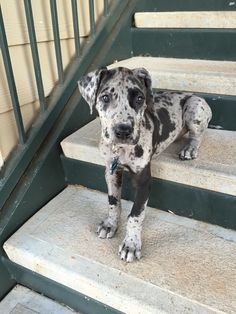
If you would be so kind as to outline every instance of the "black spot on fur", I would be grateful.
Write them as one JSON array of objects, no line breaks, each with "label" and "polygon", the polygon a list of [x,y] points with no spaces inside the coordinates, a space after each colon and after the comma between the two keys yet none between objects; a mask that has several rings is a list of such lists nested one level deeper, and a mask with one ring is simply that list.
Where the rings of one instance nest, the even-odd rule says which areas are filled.
[{"label": "black spot on fur", "polygon": [[154,96],[154,102],[158,102],[157,103],[161,100],[161,96]]},{"label": "black spot on fur", "polygon": [[108,140],[109,138],[109,134],[107,130],[107,128],[106,128],[105,132],[105,136]]},{"label": "black spot on fur", "polygon": [[140,145],[136,145],[134,150],[136,158],[137,157],[138,158],[142,157],[144,152],[142,146]]},{"label": "black spot on fur", "polygon": [[156,143],[157,145],[162,142],[166,140],[169,136],[172,131],[174,131],[176,126],[175,125],[173,122],[171,122],[170,116],[168,110],[164,108],[162,108],[158,110],[157,115],[160,121],[160,123],[162,126],[162,133],[157,135]]},{"label": "black spot on fur", "polygon": [[136,78],[133,76],[128,76],[128,78],[127,82],[131,81],[134,85],[137,85],[141,90],[142,88],[143,87],[141,82]]},{"label": "black spot on fur", "polygon": [[151,129],[151,125],[149,120],[147,111],[145,111],[144,116],[144,125],[147,130],[150,130]]},{"label": "black spot on fur", "polygon": [[194,120],[193,123],[199,125],[200,125],[201,121],[199,120]]},{"label": "black spot on fur", "polygon": [[192,96],[187,96],[181,99],[180,102],[181,107],[183,108],[187,100],[193,96],[191,95]]},{"label": "black spot on fur", "polygon": [[116,172],[116,187],[119,188],[121,187],[122,183],[123,169],[119,168],[118,168]]},{"label": "black spot on fur", "polygon": [[108,199],[109,205],[117,205],[117,198],[112,195],[108,195]]},{"label": "black spot on fur", "polygon": [[142,96],[144,100],[144,97],[142,91],[137,88],[129,88],[128,91],[128,99],[130,107],[134,109],[137,113],[141,106],[142,106],[143,102],[139,102],[138,99],[139,96]]},{"label": "black spot on fur", "polygon": [[151,185],[151,175],[150,164],[149,162],[141,172],[137,174],[131,173],[132,179],[133,184],[136,190],[136,194],[135,201],[134,203],[130,214],[129,217],[138,217],[143,210],[144,209],[144,205],[148,198],[150,193]]},{"label": "black spot on fur", "polygon": [[114,91],[114,87],[112,87],[110,91],[112,94]]},{"label": "black spot on fur", "polygon": [[[103,70],[101,73],[100,82],[99,87],[100,87],[104,86],[107,82],[113,78],[117,72],[114,68],[113,70]],[[106,89],[108,89],[111,87],[106,87]],[[100,93],[100,90],[99,91]]]},{"label": "black spot on fur", "polygon": [[134,126],[134,117],[133,117],[129,115],[128,118],[128,119],[131,123],[132,129]]}]

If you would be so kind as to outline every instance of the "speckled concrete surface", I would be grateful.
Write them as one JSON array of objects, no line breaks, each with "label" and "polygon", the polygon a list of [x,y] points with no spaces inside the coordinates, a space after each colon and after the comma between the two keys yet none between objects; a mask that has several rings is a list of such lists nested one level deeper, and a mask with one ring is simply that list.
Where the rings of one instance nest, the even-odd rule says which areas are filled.
[{"label": "speckled concrete surface", "polygon": [[[152,173],[153,177],[157,177],[163,179],[193,186],[224,193],[236,196],[236,132],[232,131],[213,130],[208,129],[206,133],[200,149],[198,159],[191,161],[183,161],[179,160],[178,155],[181,147],[184,146],[185,138],[174,143],[156,159],[152,163]],[[100,123],[98,118],[67,138],[63,140],[61,144],[65,155],[68,157],[93,163],[103,165],[103,160],[100,156],[98,146],[100,135]]]},{"label": "speckled concrete surface", "polygon": [[75,312],[67,307],[56,302],[29,289],[20,285],[16,285],[0,303],[0,313],[3,314],[71,314],[75,313]]},{"label": "speckled concrete surface", "polygon": [[[189,12],[141,12],[135,13],[134,20],[135,26],[142,28],[236,28],[236,11],[200,11],[202,12],[194,11]],[[235,5],[235,2],[228,2],[229,8],[233,5]]]},{"label": "speckled concrete surface", "polygon": [[119,61],[109,66],[111,68],[122,66],[133,69],[133,68],[142,67],[146,68],[151,74],[153,86],[155,88],[175,90],[208,93],[228,95],[236,95],[236,62],[228,61],[219,61],[203,60],[187,59],[169,58],[147,57],[134,57],[129,59]]},{"label": "speckled concrete surface", "polygon": [[148,207],[143,234],[143,248],[141,261],[126,265],[118,256],[118,247],[124,236],[126,219],[131,206],[131,202],[123,201],[122,223],[115,238],[108,240],[99,239],[96,235],[96,226],[105,216],[107,209],[107,196],[102,193],[75,186],[69,186],[34,216],[5,243],[4,247],[10,259],[21,265],[59,282],[126,313],[202,313],[236,313],[236,232],[163,212]]}]

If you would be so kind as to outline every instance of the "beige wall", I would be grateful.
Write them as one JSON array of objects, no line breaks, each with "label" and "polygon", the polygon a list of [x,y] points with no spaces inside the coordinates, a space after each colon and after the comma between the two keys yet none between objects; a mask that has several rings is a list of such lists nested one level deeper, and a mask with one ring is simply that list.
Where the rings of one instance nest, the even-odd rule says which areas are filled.
[{"label": "beige wall", "polygon": [[[24,11],[23,0],[0,0],[4,19],[13,69],[24,122],[26,129],[30,126],[38,111],[38,98],[34,75],[32,59]],[[57,73],[52,30],[49,0],[32,0],[32,5],[35,22],[36,34],[38,43],[39,55],[41,64],[45,93],[47,96],[49,94],[57,80]],[[0,168],[2,160],[5,160],[18,141],[10,96],[8,89],[2,57],[0,52]],[[61,43],[64,69],[67,66],[74,54],[73,26],[71,8],[71,1],[67,0],[57,0],[58,13]],[[89,34],[89,9],[87,0],[77,0],[79,16],[79,22],[81,41]],[[96,19],[100,16],[103,9],[103,0],[95,0],[95,13]]]}]

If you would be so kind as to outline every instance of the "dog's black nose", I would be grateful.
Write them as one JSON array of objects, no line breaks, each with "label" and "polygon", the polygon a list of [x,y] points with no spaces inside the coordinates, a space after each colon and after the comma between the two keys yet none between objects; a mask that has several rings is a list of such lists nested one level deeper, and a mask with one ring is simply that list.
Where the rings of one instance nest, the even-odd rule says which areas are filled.
[{"label": "dog's black nose", "polygon": [[133,131],[133,129],[130,125],[126,124],[119,124],[115,126],[114,131],[117,138],[122,139],[128,139]]}]

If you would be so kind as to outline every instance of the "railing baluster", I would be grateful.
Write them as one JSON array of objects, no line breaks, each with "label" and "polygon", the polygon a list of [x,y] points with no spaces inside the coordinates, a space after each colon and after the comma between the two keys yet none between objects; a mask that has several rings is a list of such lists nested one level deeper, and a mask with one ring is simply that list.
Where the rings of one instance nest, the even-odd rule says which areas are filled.
[{"label": "railing baluster", "polygon": [[108,0],[104,0],[104,16],[107,16],[108,14]]},{"label": "railing baluster", "polygon": [[28,29],[28,32],[30,40],[31,50],[33,62],[36,81],[39,98],[40,106],[41,111],[44,112],[46,107],[44,89],[42,79],[41,70],[38,51],[37,44],[35,29],[33,16],[32,9],[31,0],[24,0],[25,11]]},{"label": "railing baluster", "polygon": [[75,42],[75,46],[76,56],[78,57],[80,54],[80,37],[79,30],[78,15],[77,0],[71,0],[72,11],[73,19],[74,37]]},{"label": "railing baluster", "polygon": [[89,6],[90,22],[90,30],[92,36],[95,32],[95,22],[94,7],[94,0],[89,0]]},{"label": "railing baluster", "polygon": [[15,117],[17,129],[18,130],[19,140],[20,144],[24,144],[26,141],[26,136],[23,121],[17,92],[15,82],[10,56],[9,52],[7,39],[4,24],[1,7],[0,5],[0,45],[2,53],[3,60],[6,73],[8,84],[9,89]]},{"label": "railing baluster", "polygon": [[59,82],[62,83],[63,83],[64,79],[64,75],[63,68],[62,59],[61,48],[59,31],[58,20],[57,9],[56,0],[50,0],[50,4],[51,12],[52,23],[54,39],[55,50],[57,65],[58,74]]}]

